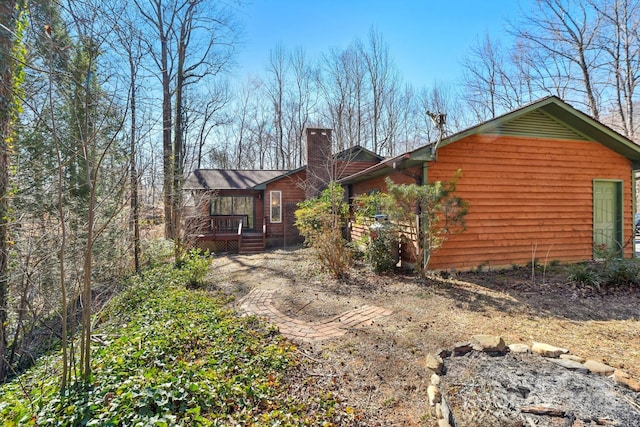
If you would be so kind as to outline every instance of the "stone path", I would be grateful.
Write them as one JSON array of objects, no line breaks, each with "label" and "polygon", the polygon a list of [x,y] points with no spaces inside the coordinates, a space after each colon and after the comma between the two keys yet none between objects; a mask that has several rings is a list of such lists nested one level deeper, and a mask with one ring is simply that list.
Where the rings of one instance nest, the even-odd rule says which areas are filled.
[{"label": "stone path", "polygon": [[365,305],[359,308],[347,311],[341,314],[321,322],[308,322],[290,317],[277,310],[273,303],[273,297],[274,291],[254,289],[239,301],[239,308],[249,314],[253,314],[263,317],[277,325],[281,333],[288,338],[308,342],[316,341],[338,337],[344,335],[348,329],[373,324],[373,320],[378,317],[391,315],[392,311],[377,306]]}]

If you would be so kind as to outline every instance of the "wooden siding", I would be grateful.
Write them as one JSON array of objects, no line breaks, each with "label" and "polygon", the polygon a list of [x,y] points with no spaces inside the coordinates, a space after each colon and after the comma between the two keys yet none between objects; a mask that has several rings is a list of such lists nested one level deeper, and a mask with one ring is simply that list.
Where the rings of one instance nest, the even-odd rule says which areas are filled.
[{"label": "wooden siding", "polygon": [[[299,202],[305,199],[304,183],[307,172],[303,170],[293,174],[282,178],[268,184],[265,192],[264,203],[264,210],[267,223],[267,246],[273,247],[291,245],[302,241],[298,231],[293,225],[293,207]],[[271,191],[282,191],[282,223],[271,223],[270,218],[269,200]]]},{"label": "wooden siding", "polygon": [[[503,267],[515,264],[525,264],[536,257],[540,263],[555,261],[569,262],[592,259],[593,237],[593,179],[623,181],[623,242],[633,237],[631,173],[630,161],[600,144],[594,142],[480,135],[473,135],[440,149],[437,162],[428,163],[428,182],[451,179],[457,169],[462,169],[462,176],[458,183],[457,194],[469,202],[470,208],[466,219],[467,229],[464,233],[451,236],[438,253],[433,255],[430,267],[436,269],[462,268],[468,269],[480,266]],[[624,250],[625,256],[632,256],[633,244],[628,244]]]},{"label": "wooden siding", "polygon": [[[386,187],[385,180],[387,175],[378,177],[368,180],[359,182],[352,185],[350,197],[354,197],[361,194],[376,190],[386,192]],[[389,175],[393,182],[397,184],[417,184],[417,179],[421,179],[422,175],[421,167],[409,169],[400,172],[397,171]]]},{"label": "wooden siding", "polygon": [[336,180],[346,177],[368,168],[378,163],[374,161],[337,161],[335,167],[335,171],[334,176]]}]

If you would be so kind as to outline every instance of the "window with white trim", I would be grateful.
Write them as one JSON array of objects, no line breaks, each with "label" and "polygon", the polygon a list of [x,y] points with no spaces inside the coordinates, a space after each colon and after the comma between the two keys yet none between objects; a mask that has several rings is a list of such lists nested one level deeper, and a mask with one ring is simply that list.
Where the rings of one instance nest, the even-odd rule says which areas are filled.
[{"label": "window with white trim", "polygon": [[282,223],[282,191],[270,191],[270,223]]}]

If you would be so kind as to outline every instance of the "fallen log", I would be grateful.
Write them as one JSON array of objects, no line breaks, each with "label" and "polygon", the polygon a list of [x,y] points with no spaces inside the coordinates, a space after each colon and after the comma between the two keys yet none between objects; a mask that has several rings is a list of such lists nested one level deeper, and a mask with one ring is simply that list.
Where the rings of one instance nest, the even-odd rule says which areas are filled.
[{"label": "fallen log", "polygon": [[524,406],[520,407],[520,411],[524,413],[528,413],[536,415],[544,415],[558,417],[565,417],[567,412],[561,409],[539,406]]}]

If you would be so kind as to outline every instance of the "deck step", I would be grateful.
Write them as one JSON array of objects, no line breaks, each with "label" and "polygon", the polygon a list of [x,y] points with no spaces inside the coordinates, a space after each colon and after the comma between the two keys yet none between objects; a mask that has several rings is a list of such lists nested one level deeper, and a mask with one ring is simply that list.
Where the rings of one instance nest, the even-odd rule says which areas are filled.
[{"label": "deck step", "polygon": [[254,254],[263,252],[265,248],[263,241],[263,234],[243,234],[241,244],[239,250],[239,254]]}]

